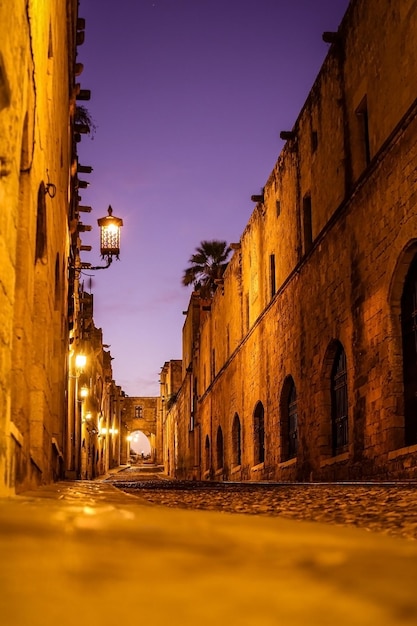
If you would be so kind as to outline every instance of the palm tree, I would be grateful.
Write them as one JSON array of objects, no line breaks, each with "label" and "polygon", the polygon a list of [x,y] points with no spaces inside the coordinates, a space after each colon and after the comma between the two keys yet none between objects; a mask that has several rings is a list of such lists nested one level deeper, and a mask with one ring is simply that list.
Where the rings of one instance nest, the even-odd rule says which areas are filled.
[{"label": "palm tree", "polygon": [[211,241],[202,241],[200,245],[196,248],[196,252],[190,257],[189,261],[192,265],[183,271],[182,285],[187,286],[193,284],[195,290],[200,292],[203,297],[211,297],[217,288],[216,280],[221,279],[227,266],[227,259],[231,251],[226,241],[213,240]]}]

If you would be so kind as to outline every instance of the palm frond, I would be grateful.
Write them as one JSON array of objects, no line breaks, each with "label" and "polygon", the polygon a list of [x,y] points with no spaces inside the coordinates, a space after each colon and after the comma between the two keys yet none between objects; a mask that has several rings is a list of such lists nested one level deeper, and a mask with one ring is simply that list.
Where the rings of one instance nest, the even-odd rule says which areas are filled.
[{"label": "palm frond", "polygon": [[185,287],[193,284],[195,290],[200,292],[204,289],[204,296],[213,295],[217,287],[215,280],[221,278],[228,264],[227,259],[231,251],[226,241],[216,240],[211,241],[203,240],[189,259],[190,266],[183,271],[182,283]]}]

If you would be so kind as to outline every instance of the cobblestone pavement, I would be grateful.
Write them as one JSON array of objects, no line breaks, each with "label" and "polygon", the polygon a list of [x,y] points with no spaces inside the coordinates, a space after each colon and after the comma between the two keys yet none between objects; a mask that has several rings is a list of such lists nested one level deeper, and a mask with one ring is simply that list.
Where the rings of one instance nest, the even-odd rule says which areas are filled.
[{"label": "cobblestone pavement", "polygon": [[[93,481],[67,481],[50,484],[12,498],[0,498],[0,624],[6,626],[72,626],[101,622],[99,626],[112,626],[137,622],[154,626],[209,626],[226,624],[244,626],[417,626],[417,542],[343,525],[303,521],[288,518],[284,513],[276,515],[279,503],[271,516],[267,509],[278,496],[295,508],[295,496],[319,503],[323,509],[334,506],[331,496],[355,491],[350,485],[250,485],[199,484],[172,482],[148,468],[140,472],[126,471]],[[162,497],[176,497],[172,507],[159,506]],[[229,508],[239,512],[245,509],[258,514],[246,515],[222,512]],[[358,504],[371,510],[367,496]],[[201,502],[207,509],[209,505],[220,510],[201,510]],[[398,484],[397,497],[404,492]],[[262,510],[262,497],[268,506]],[[150,503],[157,495],[159,502]]]},{"label": "cobblestone pavement", "polygon": [[417,540],[417,482],[381,483],[295,484],[261,483],[222,483],[161,480],[156,473],[152,473],[152,468],[130,467],[106,480],[128,493],[136,494],[152,504],[178,508],[210,510],[287,518],[347,526],[356,526],[370,531],[397,536],[411,540]]}]

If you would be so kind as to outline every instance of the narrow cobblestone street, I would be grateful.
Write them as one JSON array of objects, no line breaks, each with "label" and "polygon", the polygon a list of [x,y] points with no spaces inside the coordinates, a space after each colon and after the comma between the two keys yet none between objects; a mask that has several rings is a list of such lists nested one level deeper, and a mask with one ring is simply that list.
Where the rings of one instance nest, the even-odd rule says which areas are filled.
[{"label": "narrow cobblestone street", "polygon": [[150,503],[170,507],[197,509],[270,516],[348,526],[355,526],[370,531],[397,536],[413,540],[417,539],[417,482],[369,483],[307,484],[239,483],[173,481],[161,480],[151,468],[134,466],[112,476],[109,481],[117,487],[129,493],[138,495]]},{"label": "narrow cobblestone street", "polygon": [[[11,498],[0,499],[0,613],[2,626],[83,626],[94,622],[106,626],[131,623],[180,626],[236,626],[414,626],[417,622],[417,543],[411,539],[416,507],[415,486],[279,485],[204,485],[168,481],[154,468],[126,469],[102,480],[58,482]],[[314,516],[324,515],[320,523],[287,518],[291,514],[305,519],[312,507]],[[400,510],[406,512],[407,523],[401,523]],[[402,536],[387,536],[397,528]],[[363,528],[351,527],[360,521]]]}]

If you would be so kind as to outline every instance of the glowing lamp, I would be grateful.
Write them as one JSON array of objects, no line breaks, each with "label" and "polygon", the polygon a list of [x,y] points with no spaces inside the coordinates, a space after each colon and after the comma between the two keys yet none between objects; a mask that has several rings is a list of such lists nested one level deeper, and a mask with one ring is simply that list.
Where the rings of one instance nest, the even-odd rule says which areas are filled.
[{"label": "glowing lamp", "polygon": [[98,224],[100,228],[100,251],[102,258],[107,258],[108,262],[114,255],[118,260],[120,252],[120,230],[123,225],[123,219],[113,216],[113,211],[111,205],[108,208],[108,216],[98,219]]},{"label": "glowing lamp", "polygon": [[81,354],[77,354],[75,358],[75,364],[76,368],[81,370],[86,366],[87,358],[85,355]]},{"label": "glowing lamp", "polygon": [[88,397],[89,393],[89,390],[87,386],[82,386],[80,390],[80,396],[81,398],[85,398]]}]

